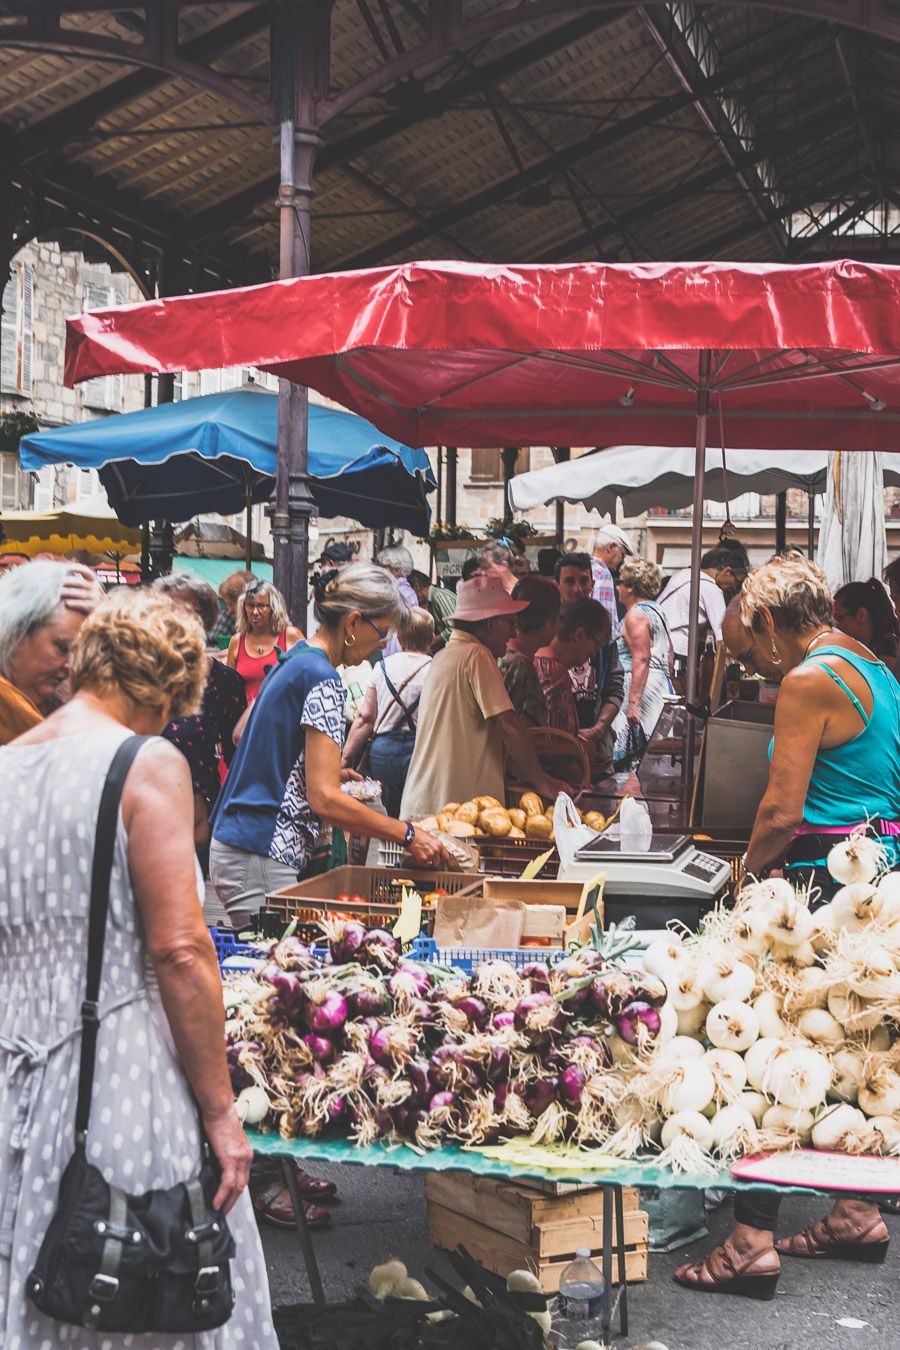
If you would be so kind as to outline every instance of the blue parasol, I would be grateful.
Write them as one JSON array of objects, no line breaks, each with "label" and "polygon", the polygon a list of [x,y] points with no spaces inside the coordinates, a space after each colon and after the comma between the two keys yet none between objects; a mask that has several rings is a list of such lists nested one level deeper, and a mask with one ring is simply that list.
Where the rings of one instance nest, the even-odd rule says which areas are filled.
[{"label": "blue parasol", "polygon": [[[51,464],[69,464],[98,470],[112,508],[123,523],[134,526],[156,518],[180,523],[202,513],[234,514],[271,496],[274,486],[277,433],[277,396],[254,388],[242,388],[35,433],[20,440],[21,468],[34,471]],[[427,494],[437,486],[426,453],[392,440],[356,414],[311,403],[309,407],[309,486],[321,517],[347,516],[372,529],[392,525],[425,535],[431,523]]]}]

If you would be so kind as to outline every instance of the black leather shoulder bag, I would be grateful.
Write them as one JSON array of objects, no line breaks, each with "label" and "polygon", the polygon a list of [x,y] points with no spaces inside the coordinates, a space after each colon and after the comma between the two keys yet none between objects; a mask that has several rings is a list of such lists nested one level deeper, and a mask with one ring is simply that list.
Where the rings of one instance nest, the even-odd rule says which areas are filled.
[{"label": "black leather shoulder bag", "polygon": [[188,1333],[214,1329],[229,1320],[234,1304],[229,1265],[235,1245],[224,1217],[211,1208],[219,1180],[218,1168],[204,1135],[200,1177],[165,1189],[132,1196],[107,1183],[99,1169],[87,1161],[86,1147],[99,1025],[99,997],[111,874],[119,805],[127,773],[145,737],[133,736],[116,751],[101,796],[92,869],[86,995],[82,1008],[82,1038],[75,1126],[75,1149],[61,1179],[57,1208],[25,1286],[29,1299],[41,1312],[58,1321],[103,1331]]}]

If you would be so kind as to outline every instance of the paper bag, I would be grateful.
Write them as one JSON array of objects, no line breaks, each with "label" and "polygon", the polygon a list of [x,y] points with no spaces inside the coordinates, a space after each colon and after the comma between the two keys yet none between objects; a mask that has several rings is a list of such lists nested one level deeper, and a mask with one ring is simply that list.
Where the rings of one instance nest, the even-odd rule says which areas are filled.
[{"label": "paper bag", "polygon": [[516,948],[520,945],[524,923],[526,906],[523,901],[510,899],[485,901],[484,897],[461,895],[439,897],[436,906],[433,936],[438,948],[449,947]]}]

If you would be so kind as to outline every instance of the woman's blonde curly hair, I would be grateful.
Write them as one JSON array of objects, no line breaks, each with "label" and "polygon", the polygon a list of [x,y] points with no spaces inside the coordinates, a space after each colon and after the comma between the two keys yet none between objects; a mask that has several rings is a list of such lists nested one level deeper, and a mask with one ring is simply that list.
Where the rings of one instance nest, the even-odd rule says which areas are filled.
[{"label": "woman's blonde curly hair", "polygon": [[170,697],[172,719],[195,713],[200,706],[207,675],[204,631],[198,619],[181,605],[174,604],[167,595],[147,590],[119,590],[104,599],[84,621],[73,649],[71,664],[72,691],[117,689],[139,706],[159,708],[162,696]]},{"label": "woman's blonde curly hair", "polygon": [[623,562],[618,574],[619,582],[633,590],[640,598],[652,600],[658,596],[662,587],[662,572],[658,565],[647,559],[636,557],[629,557]]},{"label": "woman's blonde curly hair", "polygon": [[774,556],[748,577],[741,592],[741,620],[749,631],[762,631],[765,625],[760,611],[769,609],[776,627],[802,633],[816,627],[833,624],[833,601],[825,574],[817,565],[798,552],[792,551]]}]

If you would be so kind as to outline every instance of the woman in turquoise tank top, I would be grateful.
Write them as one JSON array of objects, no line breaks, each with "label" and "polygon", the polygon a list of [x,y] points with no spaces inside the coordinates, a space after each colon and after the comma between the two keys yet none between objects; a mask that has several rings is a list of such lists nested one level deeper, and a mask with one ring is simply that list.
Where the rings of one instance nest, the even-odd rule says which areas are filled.
[{"label": "woman in turquoise tank top", "polygon": [[[752,669],[784,674],[777,704],[768,786],[758,809],[746,855],[746,870],[757,877],[780,865],[796,887],[812,880],[827,900],[836,888],[824,866],[828,851],[856,826],[867,825],[882,841],[894,868],[900,855],[900,685],[866,647],[833,627],[832,598],[822,571],[799,554],[773,558],[746,581],[741,600],[743,658]],[[858,1196],[839,1199],[828,1217],[790,1238],[773,1241],[780,1197],[774,1192],[752,1192],[739,1194],[735,1203],[735,1228],[724,1244],[703,1260],[679,1267],[674,1278],[685,1287],[768,1299],[774,1295],[782,1256],[882,1262],[890,1239],[876,1202]]]}]

